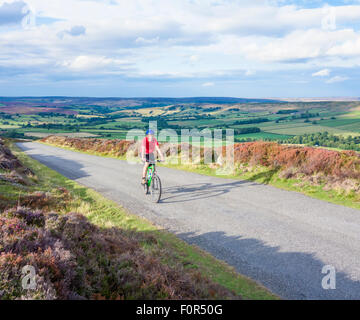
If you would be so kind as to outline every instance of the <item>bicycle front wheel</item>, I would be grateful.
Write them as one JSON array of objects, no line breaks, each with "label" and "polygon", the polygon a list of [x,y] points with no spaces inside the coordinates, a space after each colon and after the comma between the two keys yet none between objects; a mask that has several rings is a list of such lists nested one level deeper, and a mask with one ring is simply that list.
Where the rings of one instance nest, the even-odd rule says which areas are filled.
[{"label": "bicycle front wheel", "polygon": [[151,198],[154,203],[158,203],[160,200],[162,192],[161,180],[160,179],[157,175],[154,175],[152,181],[151,185],[149,189],[151,196]]},{"label": "bicycle front wheel", "polygon": [[143,186],[145,195],[147,195],[149,190],[148,182],[146,181],[145,185],[144,183]]}]

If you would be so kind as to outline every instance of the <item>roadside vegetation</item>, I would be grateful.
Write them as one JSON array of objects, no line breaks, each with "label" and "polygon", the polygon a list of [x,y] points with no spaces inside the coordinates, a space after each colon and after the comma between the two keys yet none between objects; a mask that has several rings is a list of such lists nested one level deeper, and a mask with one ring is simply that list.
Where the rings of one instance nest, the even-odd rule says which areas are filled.
[{"label": "roadside vegetation", "polygon": [[[230,267],[194,246],[188,245],[171,234],[158,229],[150,223],[126,212],[119,206],[92,190],[85,188],[42,165],[21,152],[13,145],[0,139],[0,299],[276,299],[277,297],[252,281],[238,274]],[[36,274],[36,290],[22,289],[22,268],[27,265],[34,266]]]},{"label": "roadside vegetation", "polygon": [[[259,141],[255,142],[239,143],[234,145],[234,155],[235,167],[225,176],[232,178],[247,179],[258,182],[272,185],[289,190],[301,192],[310,196],[331,202],[356,208],[360,208],[360,155],[354,151],[339,151],[310,147],[283,145],[273,142]],[[131,150],[136,157],[138,148],[129,141],[121,140],[87,139],[81,139],[51,136],[42,140],[43,143],[92,154],[115,157],[123,159],[128,150]],[[214,149],[214,153],[209,148],[203,148],[199,151],[190,153],[201,157],[197,159],[190,158],[191,162],[168,165],[170,167],[214,175],[220,167],[226,168],[225,153],[225,147]],[[181,159],[181,151],[182,145],[172,145],[165,143],[160,147],[170,156],[170,150],[174,150],[177,158]],[[203,164],[205,155],[209,156],[210,151],[214,164],[207,165]]]}]

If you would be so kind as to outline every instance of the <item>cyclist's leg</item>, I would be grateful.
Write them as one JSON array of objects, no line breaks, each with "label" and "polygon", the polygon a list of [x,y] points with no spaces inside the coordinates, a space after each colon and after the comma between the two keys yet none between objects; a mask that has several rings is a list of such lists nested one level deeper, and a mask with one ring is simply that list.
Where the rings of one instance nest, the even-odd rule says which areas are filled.
[{"label": "cyclist's leg", "polygon": [[144,160],[146,160],[144,164],[142,178],[142,184],[145,184],[146,182],[146,174],[150,163],[149,162],[150,158],[149,160],[149,156],[150,155],[146,154],[146,159]]}]

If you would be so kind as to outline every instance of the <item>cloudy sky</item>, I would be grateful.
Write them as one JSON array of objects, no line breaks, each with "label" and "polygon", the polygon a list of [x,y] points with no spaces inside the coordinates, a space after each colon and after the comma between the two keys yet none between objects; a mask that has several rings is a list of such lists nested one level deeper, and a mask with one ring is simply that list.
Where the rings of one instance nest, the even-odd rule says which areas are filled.
[{"label": "cloudy sky", "polygon": [[316,0],[11,0],[0,0],[0,96],[32,95],[105,96],[137,97],[142,96],[173,96],[294,97],[359,96],[360,64],[360,0],[338,0],[325,2]]}]

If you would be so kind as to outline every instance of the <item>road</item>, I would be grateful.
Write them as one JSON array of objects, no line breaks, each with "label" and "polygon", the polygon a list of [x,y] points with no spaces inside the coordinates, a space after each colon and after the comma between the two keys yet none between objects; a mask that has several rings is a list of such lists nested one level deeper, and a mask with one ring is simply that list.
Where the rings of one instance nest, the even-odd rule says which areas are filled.
[{"label": "road", "polygon": [[[163,183],[164,191],[161,203],[154,204],[147,200],[140,185],[141,166],[128,163],[120,160],[89,155],[35,143],[22,143],[18,145],[30,156],[67,177],[95,190],[122,205],[133,213],[143,217],[172,232],[189,243],[195,244],[235,267],[237,271],[257,281],[285,299],[360,299],[360,211],[310,198],[301,194],[247,181],[235,180],[204,176],[197,174],[161,167],[157,169]],[[328,265],[334,267],[336,272],[336,289],[323,289],[321,280],[330,273],[322,274],[323,267]]]}]

